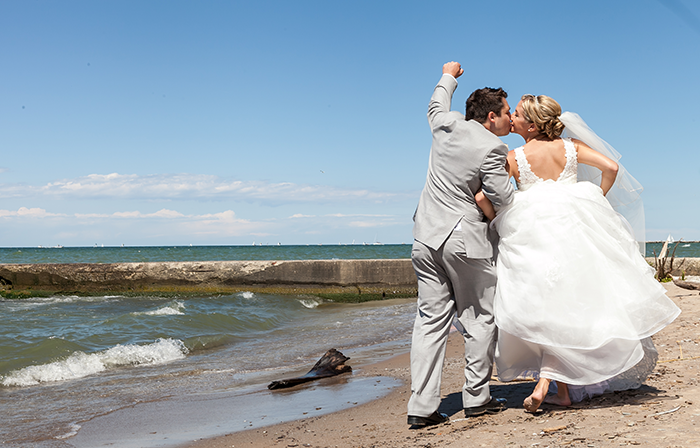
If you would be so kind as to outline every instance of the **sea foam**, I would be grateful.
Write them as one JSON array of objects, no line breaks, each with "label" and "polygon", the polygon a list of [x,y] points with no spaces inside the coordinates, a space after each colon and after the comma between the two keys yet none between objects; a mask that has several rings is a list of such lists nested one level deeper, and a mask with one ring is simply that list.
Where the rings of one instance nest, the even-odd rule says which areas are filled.
[{"label": "sea foam", "polygon": [[137,315],[151,315],[155,316],[162,315],[185,315],[184,311],[185,307],[184,303],[180,301],[174,301],[163,307],[155,310],[142,312],[136,312],[132,314]]},{"label": "sea foam", "polygon": [[69,432],[53,437],[56,439],[66,439],[74,436],[78,433],[82,426],[76,423],[74,423],[70,425],[70,429]]},{"label": "sea foam", "polygon": [[14,386],[24,387],[46,382],[52,382],[76,379],[108,370],[112,368],[124,366],[151,365],[162,364],[179,359],[183,359],[189,352],[181,340],[174,339],[159,339],[153,343],[145,345],[118,345],[105,351],[89,354],[77,351],[64,360],[36,366],[30,366],[10,372],[2,378],[0,384],[7,387]]},{"label": "sea foam", "polygon": [[318,300],[312,299],[298,299],[299,303],[306,308],[312,309],[318,307],[322,302]]}]

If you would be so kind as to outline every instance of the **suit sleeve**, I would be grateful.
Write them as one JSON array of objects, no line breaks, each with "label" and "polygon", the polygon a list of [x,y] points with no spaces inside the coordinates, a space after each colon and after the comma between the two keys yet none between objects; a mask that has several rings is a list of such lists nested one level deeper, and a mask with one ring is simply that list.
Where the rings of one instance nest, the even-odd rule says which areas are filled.
[{"label": "suit sleeve", "polygon": [[441,127],[450,127],[450,123],[454,123],[454,118],[450,114],[452,96],[457,86],[457,82],[455,78],[447,74],[443,74],[439,82],[435,88],[429,104],[428,118],[432,132]]},{"label": "suit sleeve", "polygon": [[494,149],[488,152],[481,166],[481,172],[482,190],[484,194],[491,202],[496,210],[511,203],[513,199],[514,188],[509,179],[510,177],[505,168],[508,150],[504,143]]}]

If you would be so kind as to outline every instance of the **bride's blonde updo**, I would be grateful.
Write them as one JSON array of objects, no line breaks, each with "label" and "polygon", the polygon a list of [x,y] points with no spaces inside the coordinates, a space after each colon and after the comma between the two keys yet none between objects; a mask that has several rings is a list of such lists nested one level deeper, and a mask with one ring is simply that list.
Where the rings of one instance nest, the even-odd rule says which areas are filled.
[{"label": "bride's blonde updo", "polygon": [[526,94],[521,97],[523,111],[526,119],[534,124],[538,131],[546,135],[551,139],[559,138],[564,129],[564,125],[559,118],[562,112],[559,104],[552,98],[545,95],[533,96],[535,95]]}]

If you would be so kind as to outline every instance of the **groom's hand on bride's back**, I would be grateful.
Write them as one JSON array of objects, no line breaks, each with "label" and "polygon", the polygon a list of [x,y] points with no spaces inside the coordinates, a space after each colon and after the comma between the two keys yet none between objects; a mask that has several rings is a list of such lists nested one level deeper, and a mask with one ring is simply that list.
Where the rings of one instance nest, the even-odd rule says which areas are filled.
[{"label": "groom's hand on bride's back", "polygon": [[457,78],[462,75],[464,71],[461,67],[461,64],[457,62],[452,61],[452,62],[445,63],[443,66],[443,74],[449,74],[453,76],[455,78]]}]

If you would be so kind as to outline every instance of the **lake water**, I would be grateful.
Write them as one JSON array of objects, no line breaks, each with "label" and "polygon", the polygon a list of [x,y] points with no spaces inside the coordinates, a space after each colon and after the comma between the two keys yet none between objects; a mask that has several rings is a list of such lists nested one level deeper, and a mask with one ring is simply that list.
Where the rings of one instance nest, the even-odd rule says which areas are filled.
[{"label": "lake water", "polygon": [[[361,304],[336,304],[313,297],[276,295],[243,292],[229,295],[193,297],[60,296],[17,300],[0,300],[0,314],[4,319],[0,330],[0,439],[8,446],[65,447],[80,439],[79,429],[96,417],[141,405],[194,396],[215,397],[219,393],[248,395],[251,387],[259,392],[272,380],[288,378],[291,371],[305,373],[325,351],[334,347],[352,358],[350,365],[381,359],[407,350],[415,308],[415,299],[399,299]],[[242,422],[251,412],[235,408],[218,417]],[[170,446],[166,444],[147,445],[142,441],[133,446]],[[117,433],[127,428],[109,428]]]},{"label": "lake water", "polygon": [[[369,245],[299,245],[277,246],[176,246],[132,247],[75,247],[53,248],[0,248],[0,263],[111,263],[134,262],[253,260],[360,259],[393,259],[410,258],[411,244]],[[700,257],[700,242],[680,242],[676,249],[676,257]],[[652,257],[654,252],[659,253],[663,242],[650,242],[646,244],[646,257]],[[675,243],[670,246],[671,251],[674,247]]]}]

